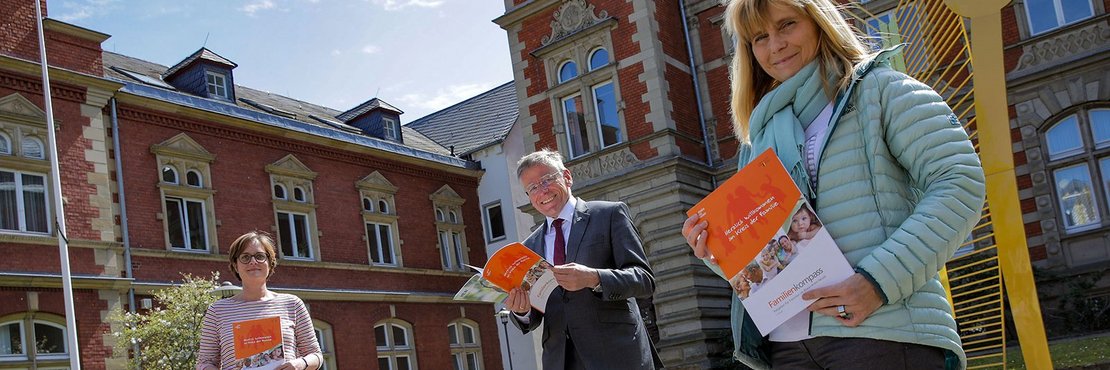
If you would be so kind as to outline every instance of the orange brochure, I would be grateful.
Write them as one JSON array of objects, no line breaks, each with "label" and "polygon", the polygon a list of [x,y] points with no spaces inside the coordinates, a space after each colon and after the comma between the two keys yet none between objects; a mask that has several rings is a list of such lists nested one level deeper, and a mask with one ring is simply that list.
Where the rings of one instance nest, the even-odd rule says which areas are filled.
[{"label": "orange brochure", "polygon": [[696,213],[708,223],[707,247],[715,257],[726,276],[733,276],[742,270],[761,250],[791,217],[801,193],[773,151],[767,150],[735,174],[687,212],[688,217]]},{"label": "orange brochure", "polygon": [[257,319],[233,322],[232,327],[235,357],[243,369],[274,369],[285,362],[282,348],[281,317],[273,316]]},{"label": "orange brochure", "polygon": [[801,328],[808,328],[809,312],[805,309],[813,302],[800,298],[806,291],[840,282],[854,273],[844,256],[779,160],[771,150],[766,150],[687,212],[689,216],[698,213],[707,224],[707,247],[716,260],[725,278],[762,334],[767,335],[790,319],[794,321],[781,334],[788,338]]},{"label": "orange brochure", "polygon": [[509,296],[507,292],[517,287],[521,288],[529,293],[529,299],[533,307],[542,312],[545,308],[547,300],[551,293],[558,285],[551,270],[552,265],[536,253],[520,243],[512,243],[503,247],[490,256],[484,269],[472,268],[480,272],[466,282],[454,296],[455,300],[494,302],[500,302]]}]

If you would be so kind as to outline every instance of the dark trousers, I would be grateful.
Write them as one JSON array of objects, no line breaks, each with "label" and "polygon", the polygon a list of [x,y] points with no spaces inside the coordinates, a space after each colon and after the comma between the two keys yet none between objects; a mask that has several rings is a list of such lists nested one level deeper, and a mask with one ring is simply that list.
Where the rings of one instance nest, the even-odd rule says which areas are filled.
[{"label": "dark trousers", "polygon": [[797,342],[771,342],[771,361],[774,369],[828,369],[832,370],[845,369],[936,369],[943,370],[945,366],[944,350],[938,347],[864,338],[817,337]]}]

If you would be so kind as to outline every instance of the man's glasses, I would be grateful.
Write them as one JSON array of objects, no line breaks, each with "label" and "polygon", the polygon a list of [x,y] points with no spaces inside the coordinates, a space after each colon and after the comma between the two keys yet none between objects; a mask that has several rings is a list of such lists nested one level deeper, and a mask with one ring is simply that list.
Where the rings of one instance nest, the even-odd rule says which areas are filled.
[{"label": "man's glasses", "polygon": [[562,178],[562,171],[558,171],[546,175],[540,178],[539,183],[534,183],[529,186],[525,189],[525,194],[529,196],[539,189],[546,189],[553,183],[557,181]]},{"label": "man's glasses", "polygon": [[245,264],[251,264],[252,260],[261,263],[268,263],[269,256],[265,253],[257,253],[255,254],[241,254],[238,258],[238,262]]}]

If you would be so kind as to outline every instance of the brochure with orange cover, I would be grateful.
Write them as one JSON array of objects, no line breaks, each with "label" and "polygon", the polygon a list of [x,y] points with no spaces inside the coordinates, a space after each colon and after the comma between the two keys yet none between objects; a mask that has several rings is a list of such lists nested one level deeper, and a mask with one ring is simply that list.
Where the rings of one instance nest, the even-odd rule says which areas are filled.
[{"label": "brochure with orange cover", "polygon": [[551,270],[552,265],[536,253],[520,243],[512,243],[503,247],[490,256],[484,269],[473,268],[479,272],[470,279],[454,296],[454,300],[463,300],[493,302],[500,302],[507,298],[509,291],[516,287],[520,287],[529,293],[529,299],[533,307],[542,312],[545,310],[547,300],[551,293],[558,285]]},{"label": "brochure with orange cover", "polygon": [[280,317],[273,316],[264,318],[233,322],[232,324],[235,358],[243,369],[274,369],[285,363],[284,355],[282,347],[282,338]]},{"label": "brochure with orange cover", "polygon": [[806,309],[813,301],[802,300],[801,295],[806,291],[842,281],[855,273],[773,151],[767,149],[687,212],[688,217],[698,213],[707,224],[707,246],[730,285],[763,335],[767,334],[795,315],[804,315],[808,321]]}]

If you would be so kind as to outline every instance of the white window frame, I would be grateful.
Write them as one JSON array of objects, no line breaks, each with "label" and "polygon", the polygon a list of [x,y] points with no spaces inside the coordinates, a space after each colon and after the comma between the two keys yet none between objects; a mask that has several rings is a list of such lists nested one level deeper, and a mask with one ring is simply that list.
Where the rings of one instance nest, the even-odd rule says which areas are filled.
[{"label": "white window frame", "polygon": [[[310,214],[286,210],[277,210],[275,215],[278,226],[278,242],[282,255],[283,259],[311,261],[315,259],[313,244],[311,219]],[[295,242],[303,234],[302,240],[306,243],[307,256],[289,255],[285,254],[285,247],[283,240],[281,229],[281,214],[288,214],[288,226],[291,233],[289,236],[291,242]],[[304,230],[296,230],[296,224],[295,220],[296,216],[304,217]],[[295,253],[297,250],[296,245],[291,245],[290,250]]]},{"label": "white window frame", "polygon": [[1063,0],[1043,0],[1046,1],[1051,1],[1056,18],[1057,26],[1040,31],[1034,30],[1033,19],[1030,8],[1029,3],[1036,0],[1025,0],[1023,7],[1025,8],[1026,24],[1028,28],[1030,36],[1035,36],[1051,32],[1069,25],[1080,22],[1084,20],[1089,19],[1095,16],[1095,10],[1092,1],[1086,0],[1085,3],[1087,4],[1090,15],[1086,17],[1075,20],[1070,23],[1067,23],[1064,16],[1064,8],[1061,2]]},{"label": "white window frame", "polygon": [[597,134],[597,140],[601,150],[624,143],[626,141],[623,136],[622,127],[620,127],[619,110],[619,106],[616,101],[612,102],[615,106],[615,111],[618,117],[614,117],[617,121],[618,136],[616,142],[606,145],[604,141],[604,137],[603,126],[601,118],[601,110],[598,104],[597,94],[597,90],[603,86],[608,85],[612,87],[614,95],[614,99],[616,99],[616,88],[614,83],[611,79],[591,86],[591,94],[595,116],[595,123]]},{"label": "white window frame", "polygon": [[388,118],[382,118],[383,134],[385,138],[393,140],[397,140],[399,136],[397,134],[397,124],[395,120]]},{"label": "white window frame", "polygon": [[[579,75],[576,62],[568,59],[558,64],[556,71],[556,79],[559,84],[567,82],[575,79],[579,77]],[[567,64],[574,64],[574,74],[567,79],[563,79],[562,73],[563,69]]]},{"label": "white window frame", "polygon": [[[32,319],[27,313],[18,313],[5,316],[5,320],[0,320],[0,326],[15,324],[20,332],[21,353],[15,353],[8,355],[0,355],[0,365],[9,366],[30,366],[30,363],[22,363],[30,361],[31,348],[27,346],[28,341],[27,338],[34,338],[33,330],[35,325],[45,325],[61,331],[62,348],[62,352],[58,353],[35,353],[36,360],[41,362],[46,361],[52,362],[69,359],[72,350],[71,345],[68,341],[67,331],[65,326],[48,320]],[[41,370],[47,368],[39,366]],[[37,341],[31,341],[36,343],[37,346]]]},{"label": "white window frame", "polygon": [[[170,240],[170,248],[174,250],[196,252],[200,251],[209,252],[209,247],[207,226],[208,222],[207,217],[208,212],[207,205],[205,200],[169,195],[165,195],[163,200],[167,213],[167,227],[175,227],[169,223],[169,204],[171,200],[178,202],[179,210],[181,210],[181,216],[180,225],[184,246],[174,246]],[[201,208],[201,219],[202,225],[199,226],[203,239],[202,241],[203,249],[192,248],[192,242],[191,229],[196,225],[191,225],[187,206],[189,202],[200,204]],[[167,230],[167,235],[169,234],[169,230]]]},{"label": "white window frame", "polygon": [[[485,233],[487,244],[503,240],[507,238],[507,228],[506,226],[503,208],[500,201],[496,201],[483,206],[483,223],[485,227]],[[501,235],[497,236],[493,235],[494,222],[491,218],[492,212],[495,207],[496,209],[496,213],[501,217]]]},{"label": "white window frame", "polygon": [[224,74],[211,71],[205,71],[205,78],[206,90],[210,97],[217,97],[225,99],[230,99],[229,89],[227,85],[227,76]]},{"label": "white window frame", "polygon": [[[468,320],[459,319],[448,324],[447,329],[454,332],[456,341],[455,343],[449,343],[452,359],[458,369],[468,370],[471,360],[468,356],[473,356],[474,365],[473,369],[480,370],[484,369],[484,365],[482,359],[482,346],[480,336],[480,331],[478,325]],[[473,342],[466,342],[464,339],[464,328],[471,329],[473,336]]]},{"label": "white window frame", "polygon": [[[587,155],[595,151],[591,144],[589,135],[584,133],[586,135],[582,139],[584,142],[581,153],[576,153],[572,132],[577,131],[576,128],[571,128],[567,108],[567,102],[577,98],[582,100],[582,109],[586,110],[585,97],[581,92],[576,92],[560,99],[560,109],[563,119],[568,148],[569,158],[573,159]],[[586,113],[585,111],[576,113],[582,114],[582,120],[581,124],[588,125],[585,121]]]},{"label": "white window frame", "polygon": [[[45,174],[4,168],[0,168],[0,171],[11,173],[13,177],[16,202],[16,223],[17,229],[0,229],[0,232],[42,235],[48,235],[53,232],[51,220],[53,220],[52,209],[52,191],[50,190],[51,178]],[[27,206],[24,194],[23,175],[42,177],[43,181],[44,191],[44,201],[43,208],[46,221],[46,231],[32,231],[28,230],[26,216]]]},{"label": "white window frame", "polygon": [[[199,187],[204,187],[204,177],[199,171],[193,170],[186,171],[185,182],[186,186],[201,188]],[[195,184],[190,183],[189,175],[195,175],[199,183]]]},{"label": "white window frame", "polygon": [[[394,266],[398,266],[398,260],[393,241],[393,225],[379,222],[364,222],[367,234],[367,245],[370,256],[370,265]],[[378,252],[378,256],[383,257],[383,261],[376,261],[373,259],[374,251]],[[390,234],[383,238],[380,231],[383,226]],[[369,238],[370,228],[372,225],[375,238]],[[384,256],[389,256],[391,262],[384,262]],[[373,241],[377,241],[377,245],[374,245]],[[383,246],[383,241],[387,244]]]},{"label": "white window frame", "polygon": [[337,370],[337,366],[335,361],[333,330],[331,325],[325,322],[314,319],[312,320],[318,343],[320,347],[322,356],[322,362],[318,369],[321,370]]},{"label": "white window frame", "polygon": [[[1051,120],[1042,133],[1042,144],[1048,158],[1046,166],[1051,176],[1051,193],[1054,199],[1060,229],[1066,234],[1075,234],[1102,228],[1106,216],[1110,210],[1110,183],[1105,182],[1110,176],[1102,164],[1110,159],[1110,154],[1106,150],[1105,141],[1102,146],[1095,142],[1092,116],[1096,112],[1108,111],[1104,105],[1079,108],[1060,118]],[[1069,215],[1066,201],[1072,197],[1083,195],[1070,194],[1066,196],[1062,192],[1059,179],[1061,173],[1079,168],[1085,172],[1089,188],[1090,215],[1084,224],[1068,225]],[[1074,133],[1068,132],[1077,136],[1078,145],[1062,148],[1057,148],[1055,152],[1049,152],[1049,133],[1057,129],[1064,123],[1074,127]]]},{"label": "white window frame", "polygon": [[[407,358],[410,370],[418,369],[416,362],[416,356],[414,339],[412,326],[406,322],[395,319],[391,319],[374,325],[374,336],[376,339],[378,328],[383,328],[386,339],[386,344],[375,343],[378,355],[378,359],[388,358],[390,369],[397,369],[397,358]],[[402,346],[397,346],[393,328],[395,327],[402,329],[405,335],[406,345]]]},{"label": "white window frame", "polygon": [[[587,67],[590,72],[594,71],[605,67],[609,65],[612,61],[611,53],[604,47],[598,46],[593,49],[588,53],[587,62]],[[605,63],[595,67],[593,64],[593,60],[596,54],[601,51],[606,52],[607,56]]]}]

